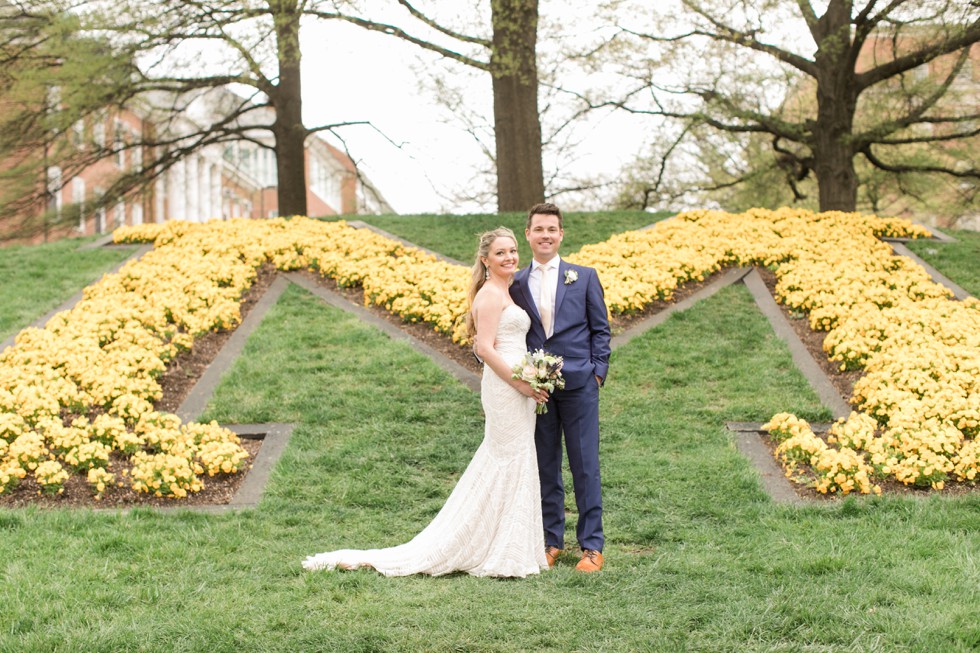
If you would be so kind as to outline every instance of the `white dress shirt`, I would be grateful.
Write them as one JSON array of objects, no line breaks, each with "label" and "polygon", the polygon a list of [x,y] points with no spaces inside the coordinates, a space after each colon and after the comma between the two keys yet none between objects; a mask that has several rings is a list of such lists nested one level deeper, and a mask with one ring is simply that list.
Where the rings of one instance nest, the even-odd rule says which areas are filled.
[{"label": "white dress shirt", "polygon": [[[532,264],[528,279],[528,287],[540,315],[541,309],[539,302],[541,287],[541,264],[532,259]],[[552,305],[552,327],[554,323],[554,302],[556,301],[558,285],[558,272],[561,259],[557,254],[548,263],[551,267],[551,273],[550,277]]]}]

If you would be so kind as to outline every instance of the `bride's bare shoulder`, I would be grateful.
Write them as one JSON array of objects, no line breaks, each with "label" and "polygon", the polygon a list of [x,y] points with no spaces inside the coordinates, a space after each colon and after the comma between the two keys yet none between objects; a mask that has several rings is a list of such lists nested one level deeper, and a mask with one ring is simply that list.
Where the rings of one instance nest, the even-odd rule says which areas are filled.
[{"label": "bride's bare shoulder", "polygon": [[502,304],[505,298],[502,290],[495,286],[488,284],[481,287],[475,296],[474,303],[477,303],[493,305]]},{"label": "bride's bare shoulder", "polygon": [[504,308],[505,299],[501,290],[488,284],[482,287],[477,293],[474,298],[472,306],[472,310],[475,317],[482,316],[488,316],[502,312]]}]

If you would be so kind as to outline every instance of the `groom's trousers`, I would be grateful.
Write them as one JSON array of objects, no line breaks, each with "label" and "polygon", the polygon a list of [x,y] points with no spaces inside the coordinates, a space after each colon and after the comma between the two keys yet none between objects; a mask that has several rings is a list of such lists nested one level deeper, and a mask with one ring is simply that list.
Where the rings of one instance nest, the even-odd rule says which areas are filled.
[{"label": "groom's trousers", "polygon": [[548,400],[548,412],[537,417],[535,439],[542,500],[542,512],[546,546],[564,547],[565,511],[565,492],[562,477],[562,436],[563,432],[573,482],[578,515],[576,533],[580,548],[601,551],[604,543],[599,458],[599,426],[598,385],[592,378],[581,388],[555,391]]}]

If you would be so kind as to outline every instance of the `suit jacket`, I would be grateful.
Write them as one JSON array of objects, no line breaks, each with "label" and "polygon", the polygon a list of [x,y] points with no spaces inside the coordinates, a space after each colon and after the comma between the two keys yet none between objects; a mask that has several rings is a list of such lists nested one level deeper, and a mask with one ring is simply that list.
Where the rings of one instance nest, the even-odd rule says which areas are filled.
[{"label": "suit jacket", "polygon": [[[563,371],[567,390],[582,387],[596,376],[605,379],[608,371],[611,335],[603,291],[595,269],[576,265],[560,260],[552,338],[547,338],[534,300],[528,286],[529,266],[517,272],[510,288],[510,293],[515,302],[531,316],[531,326],[527,336],[527,346],[530,351],[542,349],[549,353],[562,356],[564,360]],[[573,270],[578,276],[574,282],[566,283],[566,273]]]}]

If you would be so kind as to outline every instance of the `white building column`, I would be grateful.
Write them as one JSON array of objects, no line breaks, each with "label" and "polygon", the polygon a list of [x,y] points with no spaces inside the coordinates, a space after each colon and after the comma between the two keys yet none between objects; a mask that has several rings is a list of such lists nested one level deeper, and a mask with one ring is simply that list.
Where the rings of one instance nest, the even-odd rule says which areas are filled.
[{"label": "white building column", "polygon": [[223,218],[222,205],[222,187],[220,169],[220,165],[213,163],[209,166],[211,181],[210,211],[213,218]]},{"label": "white building column", "polygon": [[165,203],[167,191],[167,182],[170,172],[168,171],[163,175],[157,178],[154,184],[154,210],[153,221],[158,223],[166,220],[165,209]]},{"label": "white building column", "polygon": [[199,162],[199,167],[198,176],[200,180],[199,207],[202,221],[206,221],[216,217],[211,212],[211,187],[210,164],[207,158],[202,156]]},{"label": "white building column", "polygon": [[200,180],[199,169],[200,157],[197,155],[188,156],[186,171],[186,191],[188,220],[195,222],[200,222],[204,220],[200,210]]},{"label": "white building column", "polygon": [[185,189],[185,171],[186,165],[184,160],[178,160],[171,168],[168,174],[168,201],[169,209],[167,218],[173,220],[187,220]]}]

